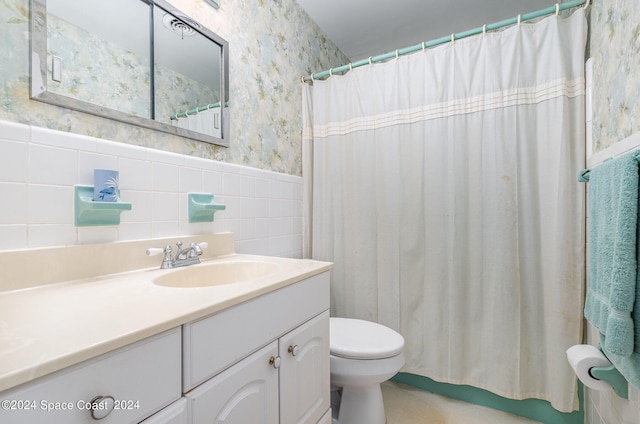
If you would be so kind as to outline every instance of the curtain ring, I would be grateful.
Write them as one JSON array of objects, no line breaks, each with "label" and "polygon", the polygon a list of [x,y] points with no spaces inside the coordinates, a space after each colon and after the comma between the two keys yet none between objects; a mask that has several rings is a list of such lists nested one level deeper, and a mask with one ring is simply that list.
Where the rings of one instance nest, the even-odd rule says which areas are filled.
[{"label": "curtain ring", "polygon": [[486,30],[487,24],[484,24],[482,28],[482,31],[483,35],[486,35]]},{"label": "curtain ring", "polygon": [[517,17],[517,25],[520,26],[521,24],[521,17],[520,13]]},{"label": "curtain ring", "polygon": [[556,3],[555,6],[556,11],[555,12],[555,16],[558,16],[560,10],[560,6],[559,3]]},{"label": "curtain ring", "polygon": [[304,76],[301,76],[301,83],[304,84],[305,83]]},{"label": "curtain ring", "polygon": [[316,74],[311,74],[311,78],[312,82],[315,81],[314,75]]},{"label": "curtain ring", "polygon": [[329,70],[329,76],[332,77],[333,76],[332,69],[331,67]]},{"label": "curtain ring", "polygon": [[349,66],[349,71],[352,71],[353,69],[352,63],[350,61]]},{"label": "curtain ring", "polygon": [[455,33],[452,33],[451,36],[451,43],[454,44],[455,40]]},{"label": "curtain ring", "polygon": [[590,4],[590,0],[586,0],[584,6],[585,10]]},{"label": "curtain ring", "polygon": [[396,56],[396,58],[397,60],[399,56],[399,52],[397,48],[395,52]]},{"label": "curtain ring", "polygon": [[424,41],[422,43],[422,50],[423,52],[426,48],[426,45]]},{"label": "curtain ring", "polygon": [[370,65],[374,64],[373,63],[372,60],[372,56],[370,56],[368,60]]}]

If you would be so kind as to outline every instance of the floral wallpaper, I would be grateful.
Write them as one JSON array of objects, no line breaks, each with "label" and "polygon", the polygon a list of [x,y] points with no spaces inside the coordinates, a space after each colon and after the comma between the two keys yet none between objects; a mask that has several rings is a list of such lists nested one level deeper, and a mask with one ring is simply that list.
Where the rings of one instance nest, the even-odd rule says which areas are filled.
[{"label": "floral wallpaper", "polygon": [[212,103],[219,102],[220,96],[220,91],[219,87],[213,87],[180,74],[173,70],[155,63],[156,105],[156,120],[162,122],[171,124],[170,116],[198,107]]},{"label": "floral wallpaper", "polygon": [[590,27],[590,54],[593,59],[593,130],[594,152],[600,151],[640,130],[640,60],[640,3],[636,0],[594,0],[592,4]]},{"label": "floral wallpaper", "polygon": [[295,175],[301,175],[301,139],[302,129],[300,76],[342,65],[349,61],[308,16],[295,0],[221,0],[219,10],[203,0],[170,0],[175,7],[193,17],[228,41],[230,49],[230,110],[231,114],[230,147],[225,148],[133,126],[38,102],[29,100],[29,0],[0,0],[0,119],[45,127],[179,153],[244,165]]},{"label": "floral wallpaper", "polygon": [[58,82],[49,78],[46,85],[48,91],[138,116],[150,118],[151,110],[149,53],[146,51],[146,57],[125,49],[115,43],[109,42],[49,13],[47,20],[47,75],[52,76],[52,56],[62,58],[61,72],[62,80]]}]

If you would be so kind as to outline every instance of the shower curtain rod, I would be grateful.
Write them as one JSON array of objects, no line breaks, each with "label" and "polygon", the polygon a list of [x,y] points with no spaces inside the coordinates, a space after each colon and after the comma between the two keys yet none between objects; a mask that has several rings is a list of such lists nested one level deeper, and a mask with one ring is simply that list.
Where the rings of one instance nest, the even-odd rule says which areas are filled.
[{"label": "shower curtain rod", "polygon": [[176,120],[180,118],[185,118],[189,116],[190,115],[194,115],[198,113],[198,112],[202,112],[208,110],[212,108],[220,107],[220,102],[216,102],[214,103],[192,109],[172,115],[168,118],[171,120]]},{"label": "shower curtain rod", "polygon": [[573,0],[567,2],[529,13],[523,14],[516,17],[462,32],[456,33],[430,41],[421,43],[413,46],[400,49],[384,54],[376,56],[372,56],[366,59],[313,74],[307,77],[300,77],[303,83],[332,76],[335,73],[342,74],[355,68],[379,62],[383,62],[390,59],[450,42],[489,31],[521,23],[522,22],[553,14],[558,14],[559,12],[579,6],[583,4],[585,8],[589,6],[590,0]]}]

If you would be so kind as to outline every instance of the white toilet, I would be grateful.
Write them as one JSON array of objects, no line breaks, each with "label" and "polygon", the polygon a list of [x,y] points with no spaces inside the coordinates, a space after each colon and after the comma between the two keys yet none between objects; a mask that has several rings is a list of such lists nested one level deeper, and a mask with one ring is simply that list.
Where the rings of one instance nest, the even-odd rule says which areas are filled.
[{"label": "white toilet", "polygon": [[330,375],[332,390],[332,400],[333,424],[384,424],[386,419],[380,384],[395,375],[404,364],[404,338],[392,329],[379,324],[363,320],[331,317],[330,322]]}]

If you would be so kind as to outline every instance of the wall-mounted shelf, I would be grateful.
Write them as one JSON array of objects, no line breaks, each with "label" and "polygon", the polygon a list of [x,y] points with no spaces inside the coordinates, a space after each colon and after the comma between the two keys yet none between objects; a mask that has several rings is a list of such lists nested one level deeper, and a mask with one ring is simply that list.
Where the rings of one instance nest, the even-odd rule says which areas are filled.
[{"label": "wall-mounted shelf", "polygon": [[74,198],[75,208],[75,225],[79,227],[82,226],[111,226],[120,224],[120,213],[132,209],[131,203],[119,202],[102,202],[93,200],[94,190],[93,186],[76,185]]},{"label": "wall-mounted shelf", "polygon": [[189,223],[208,222],[212,222],[214,219],[214,213],[219,210],[226,210],[226,205],[219,204],[214,201],[214,195],[206,193],[188,193],[188,205]]}]

